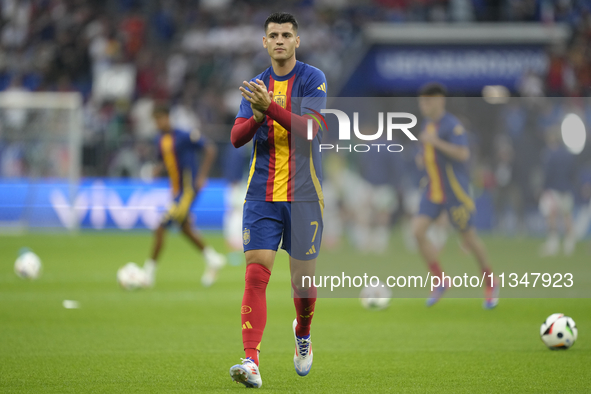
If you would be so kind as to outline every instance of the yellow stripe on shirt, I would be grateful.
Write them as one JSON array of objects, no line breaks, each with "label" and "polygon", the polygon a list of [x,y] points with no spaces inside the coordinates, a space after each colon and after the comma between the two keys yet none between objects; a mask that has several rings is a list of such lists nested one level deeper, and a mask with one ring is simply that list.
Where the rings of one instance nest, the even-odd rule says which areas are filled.
[{"label": "yellow stripe on shirt", "polygon": [[167,134],[162,137],[161,142],[161,148],[163,160],[169,176],[170,177],[171,185],[173,192],[175,196],[179,193],[180,189],[180,178],[177,165],[177,159],[174,150],[174,139],[171,134]]},{"label": "yellow stripe on shirt", "polygon": [[249,175],[247,183],[247,192],[248,190],[255,171],[257,155],[257,143],[255,139],[254,144],[255,144],[253,157],[251,165],[249,172]]},{"label": "yellow stripe on shirt", "polygon": [[[439,169],[436,160],[435,148],[430,144],[424,144],[424,158],[425,166],[429,179],[429,193],[430,201],[434,203],[443,203],[444,197],[443,187]],[[433,123],[429,123],[426,127],[426,133],[433,134],[437,133],[436,127]]]},{"label": "yellow stripe on shirt", "polygon": [[176,214],[179,221],[184,221],[184,220],[188,214],[192,202],[193,202],[195,195],[193,184],[193,180],[191,170],[186,170],[183,175],[183,193],[178,205],[178,209]]},{"label": "yellow stripe on shirt", "polygon": [[310,142],[310,172],[311,176],[317,195],[320,202],[321,214],[323,215],[324,206],[323,193],[320,183],[320,182],[317,176],[314,165],[313,160],[312,144]]},{"label": "yellow stripe on shirt", "polygon": [[458,200],[470,211],[475,211],[475,205],[473,201],[460,184],[455,175],[452,165],[448,163],[446,166],[446,172],[449,183],[453,192]]},{"label": "yellow stripe on shirt", "polygon": [[[273,201],[288,201],[287,195],[289,178],[289,165],[290,155],[288,131],[277,122],[273,120],[273,128],[275,155],[275,168],[273,192]],[[291,98],[287,97],[288,86],[289,80],[285,81],[274,81],[274,93],[276,96],[275,102],[285,108],[287,101]]]}]

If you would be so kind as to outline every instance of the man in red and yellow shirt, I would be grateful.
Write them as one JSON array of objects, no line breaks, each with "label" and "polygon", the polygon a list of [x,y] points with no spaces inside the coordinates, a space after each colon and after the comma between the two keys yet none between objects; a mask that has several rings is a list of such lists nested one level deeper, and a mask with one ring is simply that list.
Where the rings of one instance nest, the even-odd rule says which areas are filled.
[{"label": "man in red and yellow shirt", "polygon": [[307,133],[309,114],[326,108],[326,78],[319,69],[296,60],[295,51],[300,45],[297,22],[292,15],[285,13],[274,13],[266,20],[263,44],[271,58],[272,66],[240,88],[243,99],[232,132],[232,143],[238,148],[253,139],[253,146],[243,216],[243,241],[246,260],[245,290],[242,305],[242,335],[246,357],[242,364],[235,365],[229,370],[233,380],[250,387],[260,387],[262,382],[258,368],[260,346],[266,322],[266,289],[279,245],[290,254],[290,267],[296,315],[293,325],[296,347],[293,365],[300,376],[307,375],[312,365],[312,352],[310,330],[316,299],[316,288],[303,286],[302,275],[313,275],[322,237],[322,223],[323,198],[321,186],[322,176],[321,159],[319,146],[323,130],[313,126],[310,140]]}]

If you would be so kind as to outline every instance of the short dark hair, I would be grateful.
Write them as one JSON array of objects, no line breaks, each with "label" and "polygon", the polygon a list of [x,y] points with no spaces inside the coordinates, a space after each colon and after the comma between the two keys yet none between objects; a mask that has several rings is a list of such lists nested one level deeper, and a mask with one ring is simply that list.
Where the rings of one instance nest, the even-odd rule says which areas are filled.
[{"label": "short dark hair", "polygon": [[152,112],[152,116],[169,115],[170,113],[170,107],[168,103],[164,103],[163,102],[159,103],[155,103]]},{"label": "short dark hair", "polygon": [[269,24],[272,23],[282,24],[287,23],[292,23],[293,29],[297,32],[298,28],[298,24],[295,18],[292,14],[285,12],[277,12],[271,14],[266,20],[264,26],[265,33],[266,32]]},{"label": "short dark hair", "polygon": [[431,82],[424,85],[420,88],[419,92],[419,96],[444,96],[444,98],[447,94],[447,91],[444,85],[435,82]]}]

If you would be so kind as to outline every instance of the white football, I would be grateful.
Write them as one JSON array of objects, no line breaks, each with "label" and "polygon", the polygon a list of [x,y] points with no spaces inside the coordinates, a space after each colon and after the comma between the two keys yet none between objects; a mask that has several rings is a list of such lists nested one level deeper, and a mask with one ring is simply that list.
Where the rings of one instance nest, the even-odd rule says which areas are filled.
[{"label": "white football", "polygon": [[25,251],[20,254],[15,263],[14,268],[16,274],[20,277],[26,279],[37,279],[40,275],[42,266],[40,258],[34,253],[30,251]]},{"label": "white football", "polygon": [[145,287],[147,283],[147,278],[144,270],[134,263],[130,262],[125,265],[118,270],[117,275],[117,281],[121,287],[127,290],[135,290],[142,287]]},{"label": "white football", "polygon": [[391,298],[391,290],[384,284],[380,281],[377,287],[370,286],[363,288],[360,294],[360,301],[363,307],[370,310],[381,310],[386,308],[389,306]]},{"label": "white football", "polygon": [[548,317],[541,326],[540,331],[541,338],[545,345],[551,350],[568,349],[575,343],[578,335],[578,331],[575,323],[573,319],[561,313],[555,313]]}]

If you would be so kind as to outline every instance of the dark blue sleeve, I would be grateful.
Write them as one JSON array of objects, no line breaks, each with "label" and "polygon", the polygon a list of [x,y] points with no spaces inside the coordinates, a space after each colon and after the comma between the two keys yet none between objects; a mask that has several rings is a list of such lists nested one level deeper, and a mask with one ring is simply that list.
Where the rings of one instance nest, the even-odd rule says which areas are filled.
[{"label": "dark blue sleeve", "polygon": [[309,76],[305,84],[304,91],[304,99],[302,102],[302,106],[301,115],[313,112],[305,108],[309,108],[319,112],[322,109],[326,108],[327,88],[327,84],[325,76],[323,72],[316,68],[310,67]]},{"label": "dark blue sleeve", "polygon": [[242,98],[238,113],[236,117],[237,118],[244,118],[248,119],[253,116],[253,114],[250,102],[249,102],[244,98]]},{"label": "dark blue sleeve", "polygon": [[441,125],[442,129],[440,133],[441,138],[452,144],[463,146],[469,146],[469,142],[468,138],[467,133],[462,124],[456,120],[445,122]]}]

